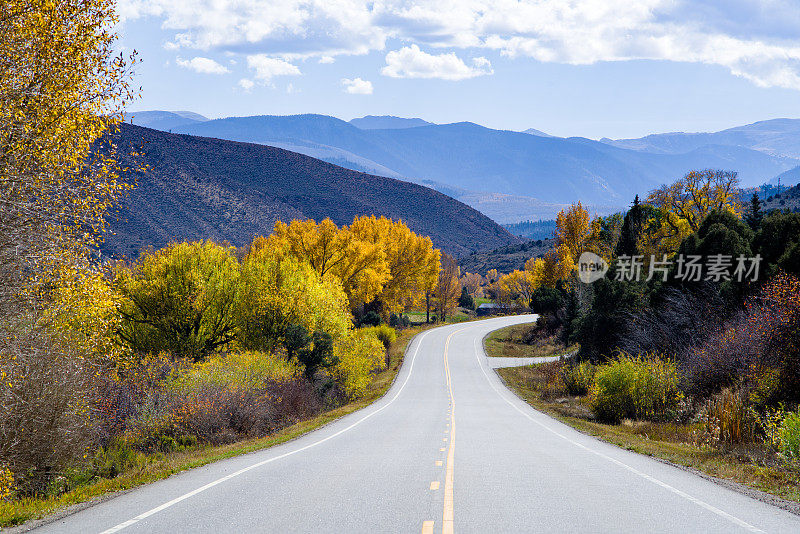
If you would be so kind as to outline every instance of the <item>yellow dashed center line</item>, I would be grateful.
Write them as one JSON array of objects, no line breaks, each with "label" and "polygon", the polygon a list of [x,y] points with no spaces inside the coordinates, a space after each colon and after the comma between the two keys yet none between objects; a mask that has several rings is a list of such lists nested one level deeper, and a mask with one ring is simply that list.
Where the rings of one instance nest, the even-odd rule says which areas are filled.
[{"label": "yellow dashed center line", "polygon": [[422,534],[433,534],[434,522],[435,521],[424,521],[423,524],[422,530]]},{"label": "yellow dashed center line", "polygon": [[449,345],[452,338],[455,334],[467,329],[465,328],[451,333],[446,340],[444,351],[444,363],[445,373],[450,401],[450,427],[449,446],[447,457],[444,491],[442,534],[453,534],[454,530],[454,506],[453,497],[454,475],[455,435],[455,403],[453,392],[452,381],[449,366],[448,355]]},{"label": "yellow dashed center line", "polygon": [[440,482],[438,481],[432,481],[430,484],[430,490],[438,490],[439,488]]}]

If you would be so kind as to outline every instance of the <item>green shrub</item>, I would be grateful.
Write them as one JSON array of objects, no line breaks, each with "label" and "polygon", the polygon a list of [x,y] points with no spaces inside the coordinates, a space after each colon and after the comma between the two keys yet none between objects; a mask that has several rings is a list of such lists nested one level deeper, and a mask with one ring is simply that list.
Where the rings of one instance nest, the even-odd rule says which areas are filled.
[{"label": "green shrub", "polygon": [[780,430],[781,446],[781,453],[788,461],[795,462],[800,461],[800,410],[787,413]]},{"label": "green shrub", "polygon": [[610,362],[597,368],[591,390],[591,409],[599,420],[615,423],[625,418],[654,420],[667,418],[675,412],[682,397],[678,387],[678,376],[676,364],[669,360],[663,360],[655,356],[645,357],[634,357],[622,355]]},{"label": "green shrub", "polygon": [[589,391],[593,382],[596,370],[596,366],[588,362],[582,362],[576,365],[569,365],[565,366],[561,373],[563,382],[569,394],[574,395],[586,395]]},{"label": "green shrub", "polygon": [[129,440],[120,437],[112,439],[105,447],[99,448],[93,460],[93,464],[95,471],[100,478],[113,478],[122,473],[142,465],[142,455],[135,450]]}]

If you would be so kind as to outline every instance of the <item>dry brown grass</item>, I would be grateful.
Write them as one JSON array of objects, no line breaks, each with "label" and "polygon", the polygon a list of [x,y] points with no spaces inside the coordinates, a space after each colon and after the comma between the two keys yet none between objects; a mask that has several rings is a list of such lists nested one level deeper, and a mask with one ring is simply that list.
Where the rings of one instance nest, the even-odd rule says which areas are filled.
[{"label": "dry brown grass", "polygon": [[532,345],[523,342],[531,328],[531,324],[512,325],[495,331],[485,338],[484,343],[487,355],[491,357],[546,357],[565,353],[571,351],[572,347],[566,347],[554,336],[535,340]]}]

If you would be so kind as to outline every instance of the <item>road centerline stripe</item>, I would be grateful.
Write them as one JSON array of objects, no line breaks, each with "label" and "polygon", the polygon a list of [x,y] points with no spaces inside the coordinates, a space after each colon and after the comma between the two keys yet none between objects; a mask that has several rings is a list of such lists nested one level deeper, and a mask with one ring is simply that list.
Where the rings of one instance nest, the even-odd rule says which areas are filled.
[{"label": "road centerline stripe", "polygon": [[[448,356],[450,341],[454,335],[472,327],[465,327],[451,333],[446,339],[443,356],[447,387],[450,400],[450,427],[449,446],[445,471],[445,479],[443,513],[442,534],[453,534],[454,530],[454,499],[453,495],[454,477],[455,430],[456,432],[455,417],[455,411],[456,405],[453,393],[452,379],[449,366]],[[448,438],[443,438],[445,442]]]}]

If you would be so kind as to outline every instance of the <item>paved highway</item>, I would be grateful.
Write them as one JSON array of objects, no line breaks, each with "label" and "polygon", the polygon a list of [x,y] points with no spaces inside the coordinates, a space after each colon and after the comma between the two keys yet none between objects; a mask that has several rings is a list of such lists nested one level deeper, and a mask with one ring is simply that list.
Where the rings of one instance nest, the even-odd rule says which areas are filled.
[{"label": "paved highway", "polygon": [[516,316],[448,326],[427,331],[413,341],[396,382],[386,396],[369,407],[299,439],[271,449],[211,464],[124,494],[40,528],[40,532],[78,533],[105,532],[145,533],[222,532],[394,533],[641,532],[800,532],[800,518],[669,465],[614,447],[582,434],[534,410],[507,390],[487,363],[480,340],[493,329],[532,320],[532,316]]}]

